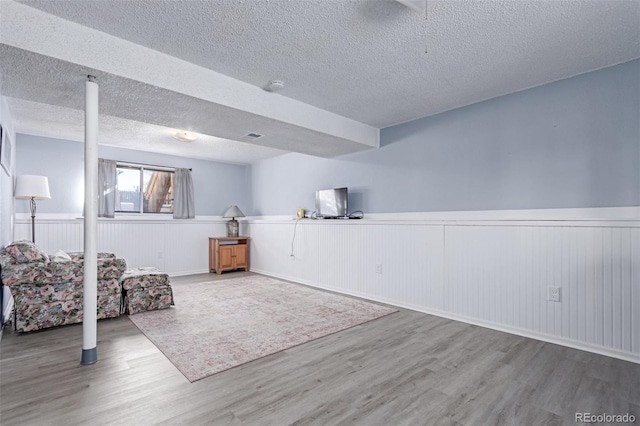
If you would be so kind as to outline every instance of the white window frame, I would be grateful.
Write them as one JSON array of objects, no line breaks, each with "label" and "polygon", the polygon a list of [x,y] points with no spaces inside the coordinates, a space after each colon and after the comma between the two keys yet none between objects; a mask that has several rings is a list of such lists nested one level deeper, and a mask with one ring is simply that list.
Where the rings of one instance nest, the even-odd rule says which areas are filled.
[{"label": "white window frame", "polygon": [[[175,168],[138,163],[135,163],[116,161],[116,172],[118,168],[125,168],[139,170],[140,179],[139,190],[139,211],[123,210],[115,210],[115,214],[122,215],[130,214],[135,215],[172,215],[174,212],[144,212],[144,170],[169,172],[175,174]],[[116,180],[116,188],[117,186],[117,178]]]}]

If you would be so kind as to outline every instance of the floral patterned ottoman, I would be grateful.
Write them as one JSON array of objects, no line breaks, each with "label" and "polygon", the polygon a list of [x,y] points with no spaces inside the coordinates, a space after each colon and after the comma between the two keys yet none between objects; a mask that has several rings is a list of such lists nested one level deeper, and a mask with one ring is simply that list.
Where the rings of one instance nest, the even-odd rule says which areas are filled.
[{"label": "floral patterned ottoman", "polygon": [[164,309],[168,308],[174,304],[172,290],[170,284],[169,276],[152,267],[146,268],[139,268],[127,270],[121,277],[122,291],[122,308],[121,312],[131,315],[137,313],[153,310]]}]

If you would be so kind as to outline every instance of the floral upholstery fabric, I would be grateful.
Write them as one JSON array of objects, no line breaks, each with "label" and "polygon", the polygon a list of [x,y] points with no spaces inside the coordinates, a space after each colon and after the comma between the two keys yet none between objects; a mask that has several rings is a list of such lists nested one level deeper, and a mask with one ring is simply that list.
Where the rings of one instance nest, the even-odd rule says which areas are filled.
[{"label": "floral upholstery fabric", "polygon": [[[49,284],[42,284],[20,285],[19,298],[26,303],[36,304],[60,300],[83,299],[83,283],[78,283],[71,281],[69,282],[61,282]],[[114,294],[121,295],[119,279],[98,280],[97,287],[97,295],[108,294]]]},{"label": "floral upholstery fabric", "polygon": [[[82,283],[84,279],[84,263],[82,259],[69,262],[48,262],[14,263],[2,264],[2,278],[5,285],[10,286],[22,283],[54,284],[68,282]],[[126,263],[124,259],[108,258],[98,259],[98,273],[97,277],[98,281],[114,279],[119,279],[126,268]]]},{"label": "floral upholstery fabric", "polygon": [[174,304],[173,296],[168,275],[160,272],[154,268],[138,268],[140,269],[126,271],[121,278],[123,297],[123,303],[122,312],[130,315],[146,311],[168,308]]},{"label": "floral upholstery fabric", "polygon": [[[115,259],[116,257],[114,253],[100,252],[97,253],[97,258],[100,259]],[[84,253],[80,252],[71,252],[73,253],[68,253],[72,260],[76,261],[79,260],[83,260],[84,258]]]},{"label": "floral upholstery fabric", "polygon": [[[79,323],[83,320],[83,298],[76,298],[74,299],[52,301],[36,304],[24,303],[20,304],[16,300],[16,328],[18,332],[27,332],[55,326]],[[97,302],[97,319],[113,318],[119,316],[120,312],[121,294],[108,294],[98,295]]]},{"label": "floral upholstery fabric", "polygon": [[[4,284],[10,288],[15,304],[15,326],[17,331],[24,332],[55,326],[82,322],[84,266],[84,259],[76,254],[70,254],[72,261],[58,262],[40,260],[19,264],[14,254],[8,253],[8,247],[0,251],[1,278]],[[98,319],[120,316],[121,295],[120,278],[126,269],[126,260],[116,258],[114,254],[101,254],[97,263],[97,307]]]},{"label": "floral upholstery fabric", "polygon": [[124,304],[124,313],[131,315],[142,312],[154,310],[170,308],[174,304],[171,286],[164,286],[147,289],[141,289],[137,291],[128,291],[126,294]]},{"label": "floral upholstery fabric", "polygon": [[12,243],[5,248],[6,253],[11,256],[16,263],[26,263],[36,261],[48,261],[49,259],[47,255],[35,245],[35,243],[28,241],[19,241]]}]

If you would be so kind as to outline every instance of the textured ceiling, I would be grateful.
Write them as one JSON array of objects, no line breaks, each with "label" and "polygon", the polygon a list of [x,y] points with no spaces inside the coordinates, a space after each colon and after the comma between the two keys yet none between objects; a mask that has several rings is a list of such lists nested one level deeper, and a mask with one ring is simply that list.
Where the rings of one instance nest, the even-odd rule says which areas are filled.
[{"label": "textured ceiling", "polygon": [[[104,145],[155,152],[201,159],[243,164],[285,153],[285,151],[200,134],[196,141],[187,143],[178,141],[171,136],[178,130],[145,123],[116,118],[101,114],[99,122],[99,144]],[[22,125],[33,130],[30,134],[76,141],[84,141],[84,112],[80,110],[9,98],[9,106],[13,114],[23,117]],[[132,145],[133,140],[137,141]]]},{"label": "textured ceiling", "polygon": [[[282,122],[272,126],[273,121],[260,115],[241,112],[234,109],[137,81],[105,73],[6,45],[0,45],[0,71],[3,77],[4,93],[16,104],[15,100],[26,100],[44,105],[40,109],[53,105],[82,112],[84,108],[84,81],[88,74],[99,75],[100,101],[100,115],[108,117],[113,124],[118,118],[123,119],[118,128],[128,128],[132,135],[138,122],[197,132],[204,135],[216,135],[229,140],[243,140],[246,135],[252,132],[262,134],[255,142],[261,149],[255,153],[253,160],[297,150],[296,141],[302,139],[314,142],[303,149],[307,153],[319,156],[331,156],[357,151],[364,148],[350,141],[331,137],[319,132]],[[42,134],[44,129],[37,130],[38,121],[29,116],[29,111],[23,108],[14,114],[20,118],[18,127],[30,125],[30,133],[58,137],[50,134]],[[145,144],[144,135],[127,139],[132,148],[142,149],[153,145]],[[174,155],[184,154],[183,144],[174,140],[174,149],[169,151],[165,148],[161,152]],[[104,140],[112,140],[119,135],[108,135],[110,128],[103,128]],[[84,117],[82,113],[77,115],[76,124],[83,131]],[[204,152],[198,158],[215,159],[216,152]],[[49,112],[54,116],[59,109],[49,108]],[[229,154],[220,146],[221,153],[227,158]],[[59,119],[68,122],[69,115]],[[277,148],[271,152],[266,147]],[[255,158],[258,152],[262,153],[261,157]]]},{"label": "textured ceiling", "polygon": [[[25,0],[20,3],[98,31],[258,87],[264,87],[272,79],[284,80],[286,87],[275,96],[291,99],[376,128],[381,128],[626,61],[640,57],[640,0],[561,1],[502,0],[486,1],[428,1],[426,16],[392,0],[313,0],[299,1],[277,0],[169,1],[71,0],[57,2],[46,0]],[[270,147],[327,156],[365,149],[374,145],[317,128],[304,132],[309,125],[279,119],[274,123],[262,123],[267,130],[285,128],[273,132],[281,142],[271,141]],[[127,114],[115,113],[113,117],[171,127],[186,126],[186,120],[165,121],[170,112],[145,111],[155,103],[142,101],[168,88],[153,90],[154,82],[135,83],[135,77],[126,88],[132,101]],[[215,104],[215,99],[200,100],[188,93],[177,104],[190,113]],[[3,95],[35,101],[18,92],[28,92],[13,72],[12,89],[3,81]],[[44,103],[77,109],[61,92],[52,94]],[[197,124],[203,133],[234,139],[231,127],[226,135],[213,126],[205,126],[203,117]],[[107,78],[121,84],[132,77],[111,71]],[[240,123],[248,117],[239,111],[226,111]],[[7,42],[15,47],[40,53],[37,48]],[[90,65],[106,72],[98,61]],[[280,98],[264,98],[275,105]],[[26,122],[27,110],[17,120]],[[329,125],[330,129],[341,129],[344,125]],[[263,102],[258,93],[254,95],[257,102]],[[261,114],[249,110],[252,118]]]}]

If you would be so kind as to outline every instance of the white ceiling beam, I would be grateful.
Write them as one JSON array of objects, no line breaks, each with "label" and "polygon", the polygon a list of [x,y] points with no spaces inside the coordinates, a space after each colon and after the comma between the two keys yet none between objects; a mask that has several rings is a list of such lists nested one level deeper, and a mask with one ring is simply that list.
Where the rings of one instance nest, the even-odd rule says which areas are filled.
[{"label": "white ceiling beam", "polygon": [[364,148],[379,147],[379,129],[359,122],[277,94],[267,92],[260,88],[165,54],[48,14],[34,8],[12,1],[2,1],[2,24],[0,28],[0,43],[137,81],[269,119],[321,133],[343,140],[355,142]]}]

